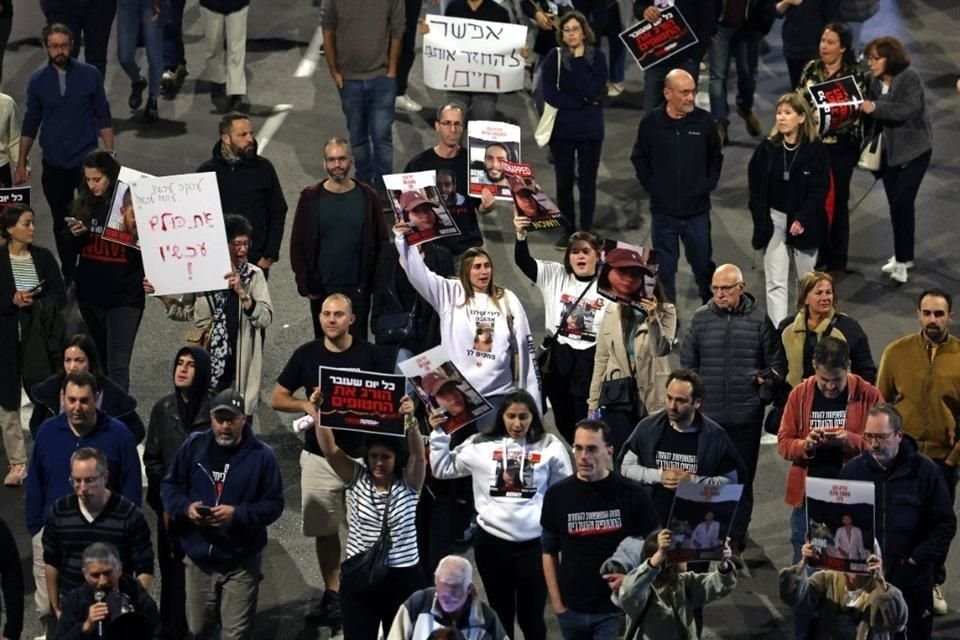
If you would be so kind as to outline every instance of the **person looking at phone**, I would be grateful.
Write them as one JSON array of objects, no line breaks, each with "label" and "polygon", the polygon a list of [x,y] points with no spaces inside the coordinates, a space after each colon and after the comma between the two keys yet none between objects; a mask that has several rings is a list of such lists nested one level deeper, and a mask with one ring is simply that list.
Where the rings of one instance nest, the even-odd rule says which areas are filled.
[{"label": "person looking at phone", "polygon": [[261,553],[267,542],[267,527],[279,518],[284,508],[283,486],[278,461],[272,449],[255,435],[245,413],[245,400],[237,391],[230,389],[218,393],[210,403],[211,429],[191,434],[177,453],[161,487],[161,498],[172,525],[181,532],[179,540],[185,555],[188,629],[196,640],[208,640],[218,636],[224,640],[244,640],[251,637],[257,609],[258,589],[261,578]]}]

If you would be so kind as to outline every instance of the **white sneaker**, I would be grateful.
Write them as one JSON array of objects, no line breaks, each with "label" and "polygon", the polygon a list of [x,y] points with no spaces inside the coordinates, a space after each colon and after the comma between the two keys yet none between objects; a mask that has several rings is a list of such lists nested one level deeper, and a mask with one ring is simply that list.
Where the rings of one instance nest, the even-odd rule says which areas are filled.
[{"label": "white sneaker", "polygon": [[945,599],[941,585],[934,585],[933,590],[933,614],[939,616],[946,615],[948,612],[948,605]]},{"label": "white sneaker", "polygon": [[907,263],[903,263],[895,262],[892,269],[889,273],[891,279],[899,283],[904,284],[908,282],[908,270]]},{"label": "white sneaker", "polygon": [[424,107],[408,96],[404,95],[395,97],[395,108],[398,110],[413,113],[420,112]]},{"label": "white sneaker", "polygon": [[[895,256],[891,256],[885,264],[881,267],[881,271],[888,274],[893,272],[896,261]],[[908,270],[914,268],[914,261],[908,261],[903,263]]]}]

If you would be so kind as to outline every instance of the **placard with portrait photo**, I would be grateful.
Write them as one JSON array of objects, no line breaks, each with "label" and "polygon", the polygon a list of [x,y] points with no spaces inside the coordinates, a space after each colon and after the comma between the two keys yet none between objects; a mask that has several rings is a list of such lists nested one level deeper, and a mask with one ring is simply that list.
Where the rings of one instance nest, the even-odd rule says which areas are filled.
[{"label": "placard with portrait photo", "polygon": [[154,176],[126,167],[121,167],[116,184],[102,235],[103,239],[118,243],[139,250],[140,246],[138,229],[132,194],[128,186],[130,182],[143,178],[150,178]]},{"label": "placard with portrait photo", "polygon": [[418,395],[431,413],[442,412],[448,417],[442,425],[443,430],[449,434],[487,414],[494,409],[468,381],[451,361],[443,347],[439,346],[397,364],[400,370],[410,381]]},{"label": "placard with portrait photo", "polygon": [[656,252],[648,248],[612,240],[604,240],[601,258],[602,263],[598,277],[598,293],[610,300],[642,310],[641,299],[651,300],[655,297],[657,262]]},{"label": "placard with portrait photo", "polygon": [[383,175],[383,180],[398,223],[407,223],[411,228],[404,234],[407,245],[412,246],[440,238],[444,238],[459,235],[460,231],[447,208],[437,186],[437,171],[423,171],[411,173]]},{"label": "placard with portrait photo", "polygon": [[521,131],[519,126],[502,122],[471,120],[468,124],[467,132],[468,146],[468,167],[470,178],[469,195],[480,197],[485,189],[492,190],[494,197],[500,200],[512,200],[513,197],[509,182],[502,166],[502,162],[521,163]]}]

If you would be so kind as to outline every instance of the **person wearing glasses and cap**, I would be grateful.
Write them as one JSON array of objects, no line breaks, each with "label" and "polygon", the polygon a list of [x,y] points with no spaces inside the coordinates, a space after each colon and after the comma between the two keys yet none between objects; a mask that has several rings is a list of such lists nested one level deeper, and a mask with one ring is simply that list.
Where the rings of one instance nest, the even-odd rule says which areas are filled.
[{"label": "person wearing glasses and cap", "polygon": [[181,533],[179,540],[185,554],[188,631],[198,640],[216,637],[218,626],[222,640],[238,640],[251,637],[256,616],[259,584],[262,577],[261,554],[267,542],[267,527],[279,518],[285,506],[280,468],[273,450],[255,435],[245,413],[244,396],[232,389],[226,389],[211,400],[211,429],[191,434],[177,453],[161,487],[161,499],[171,522]]}]

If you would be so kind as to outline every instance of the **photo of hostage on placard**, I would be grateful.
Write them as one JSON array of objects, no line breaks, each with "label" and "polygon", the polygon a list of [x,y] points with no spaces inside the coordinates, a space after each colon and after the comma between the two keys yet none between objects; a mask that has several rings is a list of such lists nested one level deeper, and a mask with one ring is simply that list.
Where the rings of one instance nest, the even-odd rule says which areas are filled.
[{"label": "photo of hostage on placard", "polygon": [[493,195],[500,200],[513,200],[511,187],[503,168],[503,162],[516,163],[521,162],[520,135],[520,128],[515,125],[500,122],[484,121],[469,121],[468,126],[468,154],[470,182],[469,194],[479,198],[484,189],[493,189]]},{"label": "photo of hostage on placard", "polygon": [[605,240],[601,259],[603,263],[599,274],[597,286],[599,294],[618,303],[627,305],[644,312],[642,301],[649,303],[654,300],[657,267],[655,251],[627,243]]},{"label": "photo of hostage on placard", "polygon": [[528,217],[531,221],[526,230],[551,229],[559,228],[561,224],[560,219],[562,215],[558,208],[536,181],[530,165],[504,161],[500,164],[507,179],[518,215]]},{"label": "photo of hostage on placard", "polygon": [[[449,434],[481,417],[494,409],[464,377],[454,364],[450,361],[441,347],[437,347],[398,364],[399,368],[409,380],[431,414],[441,413],[448,417],[440,426],[445,432]],[[483,336],[478,334],[475,340],[475,347],[483,342]]]},{"label": "photo of hostage on placard", "polygon": [[721,560],[724,540],[728,537],[742,492],[742,484],[710,485],[686,482],[677,486],[666,528],[671,531],[671,546],[666,555],[669,563],[702,560]]},{"label": "photo of hostage on placard", "polygon": [[806,502],[807,540],[818,554],[808,562],[811,566],[863,574],[869,573],[866,560],[872,553],[875,532],[874,485],[868,482],[808,477],[806,483]]},{"label": "photo of hostage on placard", "polygon": [[437,186],[437,171],[425,171],[416,173],[384,175],[383,179],[398,223],[410,225],[405,234],[406,243],[412,246],[438,238],[459,235],[460,231],[448,210]]},{"label": "photo of hostage on placard", "polygon": [[524,448],[518,448],[498,449],[494,450],[492,455],[495,466],[495,472],[489,488],[489,496],[494,497],[519,498],[529,498],[535,495],[537,490],[534,480],[534,472],[541,459],[541,453],[528,451]]},{"label": "photo of hostage on placard", "polygon": [[133,195],[129,187],[129,183],[137,179],[150,178],[154,176],[126,167],[121,167],[116,184],[102,235],[103,239],[119,243],[140,250],[139,236],[135,211],[133,203]]}]

